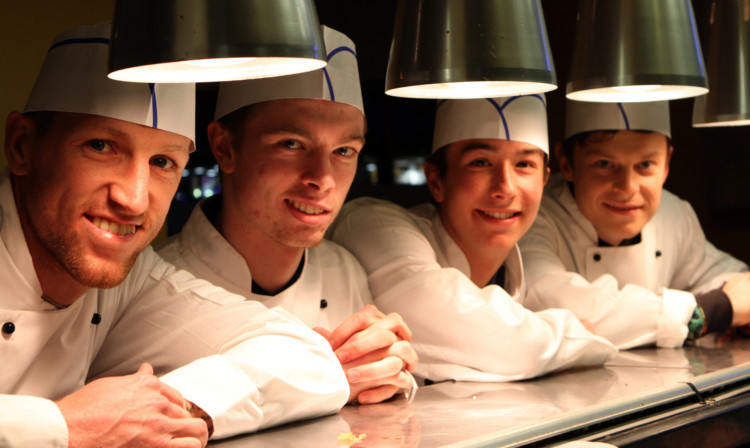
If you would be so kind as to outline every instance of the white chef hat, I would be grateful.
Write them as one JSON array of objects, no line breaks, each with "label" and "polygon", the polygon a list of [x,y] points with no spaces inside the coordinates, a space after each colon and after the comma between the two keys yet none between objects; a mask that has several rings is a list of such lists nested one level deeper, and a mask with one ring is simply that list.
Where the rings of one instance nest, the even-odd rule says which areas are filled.
[{"label": "white chef hat", "polygon": [[111,27],[108,22],[96,25],[78,27],[59,34],[52,43],[23,112],[49,111],[66,112],[97,115],[126,121],[179,134],[187,137],[194,142],[195,116],[195,84],[146,84],[115,81],[107,78],[107,62]]},{"label": "white chef hat", "polygon": [[246,106],[263,102],[282,99],[324,99],[352,105],[364,113],[355,47],[353,41],[341,32],[322,26],[328,61],[326,68],[293,75],[220,83],[214,117],[217,119]]},{"label": "white chef hat", "polygon": [[445,100],[438,103],[435,122],[432,152],[454,142],[469,139],[494,139],[520,141],[533,144],[549,155],[546,103],[544,93],[510,97],[478,99]]},{"label": "white chef hat", "polygon": [[576,134],[584,132],[628,130],[655,131],[671,137],[669,107],[668,101],[617,103],[588,102],[568,100],[566,106],[566,126],[565,135],[566,139]]}]

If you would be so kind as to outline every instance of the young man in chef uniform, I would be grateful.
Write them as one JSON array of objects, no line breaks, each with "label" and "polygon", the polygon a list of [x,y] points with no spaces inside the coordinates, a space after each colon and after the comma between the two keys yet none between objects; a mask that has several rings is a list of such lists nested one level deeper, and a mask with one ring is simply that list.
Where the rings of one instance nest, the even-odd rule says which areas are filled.
[{"label": "young man in chef uniform", "polygon": [[195,86],[119,83],[105,77],[110,27],[105,24],[63,32],[54,41],[23,113],[11,112],[6,121],[5,155],[9,166],[0,177],[0,285],[0,360],[0,445],[5,447],[192,446],[205,445],[208,437],[221,438],[290,421],[334,412],[347,401],[348,385],[338,362],[326,341],[282,310],[270,310],[178,270],[158,257],[148,246],[162,224],[193,145]]},{"label": "young man in chef uniform", "polygon": [[750,323],[750,283],[748,279],[746,264],[717,249],[707,241],[694,211],[688,203],[663,189],[672,153],[668,102],[626,103],[594,103],[567,101],[566,141],[556,148],[561,173],[552,177],[547,187],[538,219],[520,243],[529,289],[525,304],[529,309],[567,308],[593,325],[595,332],[623,349],[651,344],[661,347],[679,347],[687,339],[695,339],[707,333],[724,331],[731,327]]},{"label": "young man in chef uniform", "polygon": [[617,351],[605,340],[592,334],[567,309],[532,313],[519,303],[525,292],[523,272],[516,243],[534,221],[548,173],[547,160],[548,144],[545,100],[542,94],[507,98],[444,101],[438,103],[432,155],[425,165],[428,186],[437,205],[424,204],[408,209],[386,201],[364,198],[347,203],[329,234],[331,238],[351,251],[365,267],[376,305],[386,312],[399,312],[413,331],[412,343],[421,358],[416,374],[429,380],[509,381],[534,377],[557,369],[601,364]]},{"label": "young man in chef uniform", "polygon": [[181,233],[160,246],[159,254],[176,265],[244,297],[272,306],[281,306],[328,337],[342,364],[350,384],[350,401],[373,403],[389,398],[398,392],[411,390],[417,357],[409,343],[411,334],[401,318],[394,314],[386,316],[374,307],[362,267],[350,253],[330,241],[322,240],[324,233],[341,208],[356,171],[357,159],[365,140],[365,122],[355,49],[352,40],[339,32],[323,26],[328,62],[326,69],[291,76],[222,83],[219,88],[214,122],[208,125],[209,142],[222,172],[222,193],[198,204]]}]

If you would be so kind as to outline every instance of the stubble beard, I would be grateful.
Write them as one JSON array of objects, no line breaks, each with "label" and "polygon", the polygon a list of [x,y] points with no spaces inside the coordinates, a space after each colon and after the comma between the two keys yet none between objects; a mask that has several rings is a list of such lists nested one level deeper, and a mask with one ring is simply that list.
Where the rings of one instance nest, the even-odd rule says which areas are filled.
[{"label": "stubble beard", "polygon": [[112,288],[118,285],[126,278],[133,266],[141,250],[134,251],[122,262],[107,260],[103,262],[96,260],[92,260],[90,255],[87,255],[85,247],[77,237],[71,238],[58,235],[53,235],[41,240],[48,252],[57,263],[61,267],[78,283],[91,288],[100,288],[105,289]]},{"label": "stubble beard", "polygon": [[[143,247],[136,249],[121,262],[113,260],[98,260],[88,253],[86,246],[75,232],[59,231],[59,227],[54,224],[55,220],[43,218],[30,226],[32,231],[50,261],[66,272],[78,283],[87,287],[107,289],[117,286],[127,277]],[[36,220],[29,220],[33,223]]]},{"label": "stubble beard", "polygon": [[92,288],[97,288],[106,289],[115,287],[124,281],[134,265],[140,252],[140,250],[129,255],[124,261],[119,263],[109,262],[100,267],[92,266],[92,262],[86,260],[85,252],[80,245],[74,244],[70,248],[61,247],[62,251],[61,255],[56,257],[68,273],[79,283]]}]

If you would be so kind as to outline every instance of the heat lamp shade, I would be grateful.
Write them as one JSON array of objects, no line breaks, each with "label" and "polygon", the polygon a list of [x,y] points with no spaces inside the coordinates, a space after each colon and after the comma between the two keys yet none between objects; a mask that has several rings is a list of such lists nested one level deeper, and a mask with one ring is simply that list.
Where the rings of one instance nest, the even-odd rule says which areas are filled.
[{"label": "heat lamp shade", "polygon": [[692,97],[704,94],[708,91],[708,83],[693,12],[690,0],[581,0],[566,92],[567,99],[583,101],[608,102],[630,102],[664,100]]},{"label": "heat lamp shade", "polygon": [[693,127],[709,127],[750,125],[750,0],[722,0],[712,2],[707,36],[704,35],[706,62],[710,86],[709,93],[694,100]]},{"label": "heat lamp shade", "polygon": [[325,67],[326,50],[313,0],[118,0],[115,6],[109,62],[109,77],[116,80],[140,82],[205,82],[267,77],[298,73]]},{"label": "heat lamp shade", "polygon": [[398,0],[397,9],[386,79],[386,93],[393,96],[416,98],[481,98],[547,92],[558,87],[540,0]]}]

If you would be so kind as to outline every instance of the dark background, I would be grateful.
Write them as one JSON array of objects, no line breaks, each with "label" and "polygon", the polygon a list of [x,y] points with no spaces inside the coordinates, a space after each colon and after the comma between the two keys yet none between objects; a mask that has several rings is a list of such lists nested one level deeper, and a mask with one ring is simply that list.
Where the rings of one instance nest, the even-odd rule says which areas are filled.
[{"label": "dark background", "polygon": [[[315,0],[321,23],[347,34],[356,44],[368,126],[368,134],[363,156],[378,165],[378,185],[374,187],[361,166],[351,195],[379,192],[389,195],[393,188],[393,160],[398,157],[429,154],[434,116],[434,101],[394,98],[384,94],[385,76],[397,0]],[[708,239],[720,248],[746,261],[750,260],[750,191],[747,180],[750,176],[750,127],[703,129],[691,128],[693,99],[673,100],[670,106],[673,143],[675,147],[666,188],[691,203],[698,214]],[[577,14],[577,2],[569,0],[541,0],[558,80],[558,89],[547,93],[551,147],[563,137],[564,121],[564,94]],[[201,85],[199,89],[199,113],[198,130],[204,129],[212,113],[215,85]],[[705,27],[708,19],[709,0],[692,0],[699,31]],[[191,165],[211,165],[212,159],[205,140],[199,140],[197,153],[192,158]],[[422,197],[423,190],[418,190],[415,197]],[[557,169],[553,159],[552,170]]]}]

